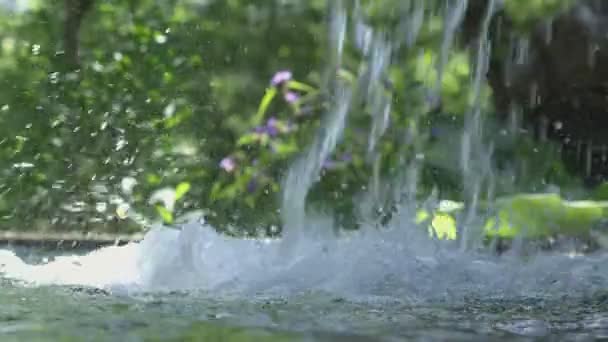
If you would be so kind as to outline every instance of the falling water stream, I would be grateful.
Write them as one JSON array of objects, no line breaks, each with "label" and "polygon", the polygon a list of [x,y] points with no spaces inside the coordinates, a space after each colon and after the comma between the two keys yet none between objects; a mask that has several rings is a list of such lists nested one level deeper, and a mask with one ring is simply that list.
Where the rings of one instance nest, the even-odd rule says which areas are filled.
[{"label": "falling water stream", "polygon": [[[439,339],[472,339],[552,336],[563,338],[594,338],[608,335],[608,254],[574,256],[556,253],[539,253],[523,258],[517,255],[496,255],[479,247],[478,215],[472,209],[461,218],[462,239],[455,242],[435,241],[413,223],[412,214],[417,205],[410,195],[383,229],[364,224],[357,232],[336,235],[332,218],[306,210],[306,196],[321,174],[322,164],[338,146],[354,103],[367,103],[372,114],[367,162],[377,163],[377,142],[390,125],[388,114],[392,103],[390,95],[381,90],[382,78],[391,64],[394,50],[403,46],[413,46],[424,18],[425,1],[413,1],[398,29],[399,41],[389,33],[375,30],[354,16],[351,23],[341,1],[332,2],[329,18],[331,50],[329,70],[340,65],[345,42],[351,36],[364,59],[355,84],[344,82],[329,71],[325,85],[332,101],[314,141],[285,174],[281,211],[285,233],[282,239],[240,239],[221,235],[204,222],[192,221],[175,230],[159,226],[149,231],[142,242],[103,248],[79,255],[57,256],[50,262],[27,263],[16,250],[0,250],[0,271],[4,278],[0,295],[0,336],[36,340],[44,330],[48,336],[97,337],[109,340],[120,337],[141,341],[143,337],[174,338],[195,333],[213,340],[248,337],[265,339],[306,340],[392,340],[400,337]],[[491,199],[493,182],[492,145],[483,141],[481,106],[478,97],[491,52],[487,36],[489,21],[501,1],[490,1],[474,53],[473,102],[468,110],[460,148],[460,164],[467,201],[474,205],[481,197]],[[441,48],[438,82],[468,1],[446,1],[445,30]],[[403,180],[394,194],[415,193],[417,164],[413,160],[403,168]],[[373,202],[382,190],[383,179],[375,171],[365,197]],[[436,98],[438,89],[431,87],[426,90]]]}]

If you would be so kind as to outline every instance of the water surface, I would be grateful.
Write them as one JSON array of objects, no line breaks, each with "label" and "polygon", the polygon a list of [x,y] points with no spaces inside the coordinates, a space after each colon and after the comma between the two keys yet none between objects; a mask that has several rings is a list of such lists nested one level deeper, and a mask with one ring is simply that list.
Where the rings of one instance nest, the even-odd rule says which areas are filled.
[{"label": "water surface", "polygon": [[599,292],[594,295],[577,298],[567,296],[550,299],[528,298],[512,298],[508,299],[467,297],[459,304],[436,302],[423,305],[411,305],[395,300],[370,299],[362,301],[350,301],[329,294],[313,293],[281,298],[268,298],[263,295],[246,298],[220,297],[200,292],[180,292],[160,294],[142,294],[130,297],[111,295],[106,292],[83,287],[52,286],[26,287],[3,280],[0,295],[0,336],[3,341],[19,340],[102,341],[206,340],[213,341],[391,341],[404,339],[413,340],[528,340],[540,337],[558,340],[591,340],[608,336],[608,293]]},{"label": "water surface", "polygon": [[292,247],[292,253],[282,257],[280,240],[233,239],[216,233],[209,227],[192,223],[181,230],[157,229],[150,232],[141,243],[100,249],[87,254],[61,256],[45,259],[33,251],[21,250],[18,254],[31,256],[23,260],[10,250],[0,250],[0,270],[3,275],[0,296],[0,330],[3,340],[176,340],[193,339],[237,341],[262,340],[344,341],[441,340],[531,339],[541,337],[559,340],[589,340],[608,336],[608,256],[603,253],[581,256],[558,253],[538,253],[532,256],[496,255],[481,251],[462,250],[416,233],[415,227],[381,230],[367,229],[340,237],[325,236],[322,222],[317,222],[319,231],[301,235]]}]

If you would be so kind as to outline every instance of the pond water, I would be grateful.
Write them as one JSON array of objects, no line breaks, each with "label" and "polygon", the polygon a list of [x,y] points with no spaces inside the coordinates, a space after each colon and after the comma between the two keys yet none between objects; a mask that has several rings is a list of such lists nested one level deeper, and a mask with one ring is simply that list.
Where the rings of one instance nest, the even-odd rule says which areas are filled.
[{"label": "pond water", "polygon": [[289,254],[284,254],[280,240],[249,240],[228,238],[203,225],[191,223],[180,230],[153,229],[142,242],[119,247],[107,247],[92,252],[61,256],[28,249],[0,250],[0,272],[3,276],[0,298],[0,337],[7,340],[210,340],[227,341],[258,340],[348,341],[439,340],[524,340],[542,337],[552,340],[590,340],[608,336],[608,256],[603,253],[583,256],[539,253],[527,257],[468,251],[427,239],[418,239],[414,229],[363,231],[339,238],[301,235]]},{"label": "pond water", "polygon": [[372,299],[353,301],[322,293],[311,293],[288,297],[269,298],[261,295],[245,298],[216,296],[208,293],[194,292],[178,292],[163,294],[141,294],[129,297],[112,295],[105,292],[88,288],[64,286],[26,287],[3,280],[0,295],[0,336],[2,340],[111,341],[197,340],[214,341],[391,341],[404,339],[413,340],[525,340],[542,337],[552,340],[571,340],[584,341],[608,337],[608,294],[604,293],[578,298],[567,296],[547,299],[537,298],[463,298],[459,305],[439,301],[425,304],[413,305],[393,299]]}]

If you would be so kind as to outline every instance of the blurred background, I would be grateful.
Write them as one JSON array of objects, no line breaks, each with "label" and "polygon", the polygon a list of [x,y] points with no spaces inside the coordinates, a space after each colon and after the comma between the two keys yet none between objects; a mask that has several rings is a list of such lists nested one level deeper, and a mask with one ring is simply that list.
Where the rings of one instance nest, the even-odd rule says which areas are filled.
[{"label": "blurred background", "polygon": [[[280,230],[280,190],[286,167],[308,144],[327,108],[323,74],[329,68],[328,1],[265,0],[110,0],[20,1],[2,0],[0,4],[0,230],[56,232],[61,231],[139,232],[151,222],[175,223],[189,215],[203,215],[215,228],[233,234],[277,234]],[[447,56],[440,88],[441,104],[430,102],[422,86],[433,84],[446,22],[443,1],[363,1],[346,3],[360,18],[348,17],[353,24],[363,20],[378,32],[401,37],[402,46],[393,46],[392,63],[384,77],[384,91],[393,95],[387,113],[387,126],[375,145],[379,158],[369,161],[369,128],[372,124],[371,106],[361,106],[360,113],[351,114],[342,144],[325,164],[322,175],[309,196],[310,205],[331,212],[344,228],[356,228],[356,194],[365,190],[375,168],[386,180],[401,174],[405,159],[423,159],[418,192],[421,198],[434,191],[441,198],[463,201],[462,176],[456,157],[466,110],[470,107],[474,69],[468,49],[483,16],[486,1],[474,2],[466,14],[464,28]],[[527,103],[530,81],[513,94],[484,80],[479,91],[488,135],[494,143],[496,194],[558,190],[573,199],[588,196],[595,188],[584,185],[594,172],[585,172],[585,160],[563,157],[564,140],[539,138],[536,119],[524,116],[537,108]],[[525,48],[531,33],[573,6],[574,1],[510,0],[493,20],[491,71],[534,51]],[[333,67],[348,81],[366,61],[356,39],[347,39],[342,65]],[[379,215],[386,213],[392,204],[388,201],[378,201]],[[403,138],[413,131],[417,144],[403,144]],[[404,28],[401,19],[407,14],[413,26]],[[516,129],[509,130],[508,122],[518,122]],[[406,150],[412,146],[423,146],[422,150]],[[584,135],[571,140],[588,141]],[[510,75],[526,74],[513,69]]]}]

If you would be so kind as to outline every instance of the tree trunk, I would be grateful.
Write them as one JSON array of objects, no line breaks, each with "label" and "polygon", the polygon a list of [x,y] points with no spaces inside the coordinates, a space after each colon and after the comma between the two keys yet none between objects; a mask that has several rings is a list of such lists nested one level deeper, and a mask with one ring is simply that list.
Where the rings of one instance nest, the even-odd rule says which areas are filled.
[{"label": "tree trunk", "polygon": [[91,8],[93,4],[94,0],[65,0],[65,11],[64,34],[64,49],[66,66],[71,69],[78,69],[80,65],[79,41],[80,31],[84,17]]}]

